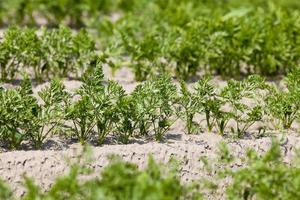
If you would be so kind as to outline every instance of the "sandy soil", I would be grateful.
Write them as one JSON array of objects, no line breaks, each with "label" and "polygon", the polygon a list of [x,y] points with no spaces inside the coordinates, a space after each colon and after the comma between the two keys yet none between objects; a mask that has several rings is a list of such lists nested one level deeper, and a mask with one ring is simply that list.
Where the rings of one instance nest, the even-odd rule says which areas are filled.
[{"label": "sandy soil", "polygon": [[[96,175],[102,168],[108,164],[107,156],[114,154],[118,155],[125,160],[135,163],[142,167],[146,165],[149,154],[153,155],[156,160],[167,163],[172,157],[180,161],[180,176],[183,181],[197,180],[209,176],[203,169],[203,163],[199,160],[203,155],[209,159],[213,159],[217,156],[219,142],[224,140],[227,143],[233,154],[240,158],[244,156],[247,149],[252,148],[261,153],[265,152],[271,146],[271,138],[267,137],[259,139],[246,139],[235,141],[227,139],[223,140],[220,136],[210,133],[203,133],[199,135],[190,136],[182,134],[175,134],[172,130],[169,134],[167,142],[162,143],[154,142],[135,143],[127,145],[106,145],[99,147],[92,147],[92,159],[91,166],[95,171]],[[62,175],[68,171],[69,163],[66,161],[75,162],[82,149],[81,145],[76,143],[63,150],[26,151],[18,151],[8,152],[0,154],[0,177],[10,183],[18,196],[23,194],[22,181],[23,176],[33,177],[42,188],[47,189],[53,182],[57,176]],[[288,162],[294,154],[294,149],[300,147],[300,138],[295,135],[288,135],[284,140],[282,147],[283,152],[285,155],[285,160]],[[236,168],[243,165],[241,160],[237,159],[231,167]]]},{"label": "sandy soil", "polygon": [[[265,152],[271,146],[271,137],[256,138],[250,137],[244,139],[238,140],[227,139],[213,133],[201,133],[198,135],[185,135],[183,131],[183,125],[179,120],[169,132],[166,140],[162,143],[140,139],[127,145],[113,144],[109,144],[99,147],[92,147],[93,157],[91,165],[95,170],[96,175],[105,166],[108,164],[107,156],[113,154],[119,154],[124,160],[133,162],[142,167],[146,166],[148,155],[152,154],[156,160],[167,163],[172,156],[181,162],[180,169],[180,176],[183,181],[197,180],[209,175],[203,169],[203,163],[198,159],[202,156],[212,159],[216,158],[218,150],[218,145],[221,141],[225,141],[228,145],[233,153],[239,158],[243,156],[248,148],[252,148],[261,153]],[[24,175],[34,178],[42,188],[47,189],[53,182],[57,176],[61,175],[67,172],[69,167],[67,160],[74,161],[80,153],[81,145],[73,142],[64,142],[55,139],[51,139],[46,142],[44,150],[38,151],[20,151],[4,152],[0,154],[0,177],[9,182],[18,196],[24,193],[22,186],[22,179]],[[285,159],[288,163],[293,155],[295,149],[300,147],[300,138],[296,133],[282,134],[276,134],[272,135],[282,140],[282,151],[285,155]],[[126,69],[122,69],[115,74],[114,79],[124,86],[127,92],[131,92],[137,84],[134,80],[132,74]],[[69,91],[73,91],[80,86],[80,81],[64,81],[66,87]],[[242,167],[242,161],[238,159],[232,167]],[[48,83],[38,86],[33,90],[36,92],[45,86]],[[108,69],[104,69],[106,77],[112,78]],[[217,78],[215,81],[220,85],[225,84]],[[13,87],[5,83],[4,87]]]}]

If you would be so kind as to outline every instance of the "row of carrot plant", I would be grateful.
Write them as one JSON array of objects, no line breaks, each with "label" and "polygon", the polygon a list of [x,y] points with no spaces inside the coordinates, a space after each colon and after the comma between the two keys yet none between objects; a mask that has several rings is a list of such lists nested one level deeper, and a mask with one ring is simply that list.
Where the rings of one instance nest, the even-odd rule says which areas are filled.
[{"label": "row of carrot plant", "polygon": [[0,78],[2,81],[13,80],[21,77],[22,73],[28,73],[33,78],[39,81],[47,80],[52,77],[66,77],[71,76],[76,77],[80,76],[80,72],[84,71],[95,59],[96,53],[95,42],[84,29],[76,33],[72,33],[72,29],[62,26],[57,29],[48,29],[44,28],[40,29],[24,28],[14,26],[9,28],[5,31],[0,43],[0,70],[1,76]]},{"label": "row of carrot plant", "polygon": [[[240,78],[254,73],[264,76],[273,76],[285,74],[299,67],[300,55],[300,12],[296,10],[286,10],[274,6],[267,9],[257,8],[241,8],[223,13],[215,11],[211,15],[196,17],[198,13],[178,10],[178,18],[182,19],[181,13],[193,13],[194,17],[188,17],[187,22],[174,21],[174,24],[165,21],[170,20],[164,9],[154,6],[140,15],[128,15],[125,19],[117,21],[110,25],[106,24],[106,29],[96,34],[93,29],[89,29],[90,34],[83,30],[73,34],[71,29],[64,27],[56,29],[37,29],[12,27],[5,31],[4,36],[0,43],[0,61],[1,79],[13,79],[18,72],[30,71],[34,77],[41,80],[51,76],[65,77],[70,72],[77,75],[91,63],[95,61],[95,55],[102,54],[108,58],[110,66],[115,69],[121,66],[129,66],[135,74],[136,80],[141,81],[160,73],[169,73],[179,78],[188,79],[202,72],[209,74],[218,74],[228,77]],[[184,2],[182,9],[189,9],[188,4]]]},{"label": "row of carrot plant", "polygon": [[[163,2],[156,0],[118,0],[114,1],[106,0],[100,0],[96,2],[91,0],[65,0],[61,1],[35,0],[2,0],[0,3],[0,25],[13,24],[30,25],[34,26],[35,25],[45,24],[49,26],[56,26],[62,23],[75,27],[90,26],[112,15],[116,13],[124,14],[141,12],[149,7],[160,7],[170,14],[169,11],[174,11],[174,5],[179,5],[181,10],[182,5],[188,5],[185,7],[190,7],[190,11],[195,12],[203,10],[203,12],[207,12],[206,8],[221,8],[225,11],[235,7],[250,6],[255,6],[266,7],[269,3],[273,3],[286,9],[293,10],[298,9],[300,5],[297,0],[269,0],[265,1],[261,0],[247,0],[243,1],[233,0],[215,0],[211,1],[201,0],[167,0]],[[177,15],[171,15],[170,18],[175,18]],[[186,13],[181,15],[186,16]],[[177,19],[172,19],[174,21]]]},{"label": "row of carrot plant", "polygon": [[[218,74],[227,77],[231,77],[238,78],[255,73],[265,76],[271,76],[285,74],[294,69],[299,67],[300,55],[299,43],[300,39],[300,12],[297,10],[287,10],[272,4],[266,8],[258,7],[240,7],[223,12],[224,8],[220,11],[216,5],[216,9],[200,10],[193,10],[194,4],[181,3],[183,4],[172,4],[166,7],[151,7],[148,12],[144,12],[139,15],[130,15],[129,19],[121,20],[114,24],[115,29],[115,33],[111,40],[114,41],[112,45],[120,44],[116,47],[120,54],[120,59],[130,57],[130,63],[128,64],[133,70],[137,80],[145,80],[150,76],[159,72],[168,72],[174,74],[178,77],[188,79],[198,74],[198,71],[213,74]],[[122,52],[119,48],[123,48]]]},{"label": "row of carrot plant", "polygon": [[153,136],[157,140],[162,140],[165,134],[178,119],[183,120],[186,134],[194,134],[206,130],[215,132],[222,135],[231,134],[241,138],[255,122],[265,122],[259,132],[272,127],[266,127],[268,121],[273,122],[273,129],[289,129],[295,120],[299,119],[300,103],[300,87],[299,70],[291,73],[286,77],[286,88],[280,89],[274,85],[268,83],[260,76],[250,76],[242,81],[229,80],[224,88],[215,87],[209,77],[203,77],[189,89],[185,82],[181,81],[179,89],[170,76],[162,75],[142,83],[136,87],[132,93],[127,94],[121,85],[114,81],[105,81],[101,66],[103,62],[99,60],[93,69],[84,74],[82,86],[74,94],[66,91],[62,82],[56,79],[52,81],[50,85],[38,92],[38,97],[32,96],[32,88],[30,80],[25,77],[20,86],[13,89],[0,89],[0,139],[11,148],[19,148],[21,143],[25,140],[29,140],[36,148],[40,148],[45,140],[52,134],[63,133],[70,137],[74,137],[82,143],[96,137],[99,144],[103,143],[109,134],[113,134],[123,143],[128,143],[131,137]]}]

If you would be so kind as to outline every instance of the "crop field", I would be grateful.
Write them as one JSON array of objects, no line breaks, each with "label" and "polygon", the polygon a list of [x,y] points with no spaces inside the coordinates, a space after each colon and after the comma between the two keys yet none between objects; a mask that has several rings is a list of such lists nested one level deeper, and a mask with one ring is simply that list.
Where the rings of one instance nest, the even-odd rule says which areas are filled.
[{"label": "crop field", "polygon": [[0,200],[200,200],[204,199],[255,200],[292,200],[300,198],[300,0],[87,0],[0,0]]}]

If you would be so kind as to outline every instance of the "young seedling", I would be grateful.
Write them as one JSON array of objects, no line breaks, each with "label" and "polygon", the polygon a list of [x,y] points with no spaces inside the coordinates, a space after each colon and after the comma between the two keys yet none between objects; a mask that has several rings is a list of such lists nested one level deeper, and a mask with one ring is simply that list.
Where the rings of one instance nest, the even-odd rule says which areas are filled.
[{"label": "young seedling", "polygon": [[116,106],[125,93],[124,89],[117,83],[113,81],[109,81],[107,87],[106,85],[103,92],[101,96],[100,94],[95,100],[95,103],[98,103],[95,112],[96,112],[97,130],[99,136],[98,143],[102,144],[107,135],[114,129],[115,123],[118,123],[117,113],[116,115],[117,110]]},{"label": "young seedling", "polygon": [[[99,86],[96,85],[100,82],[94,82],[95,78],[89,79],[88,73],[84,79],[84,81],[82,85],[79,89],[76,94],[80,98],[77,101],[69,104],[66,110],[66,119],[71,121],[73,126],[70,130],[75,133],[76,138],[82,143],[85,143],[91,137],[93,130],[96,125],[96,116],[94,111],[94,107],[93,100],[90,96],[96,91],[94,90],[99,90]],[[98,79],[103,80],[102,70],[100,74],[96,73],[95,76],[101,76],[96,78]]]},{"label": "young seedling", "polygon": [[124,29],[119,31],[121,36],[123,47],[130,53],[131,59],[131,65],[130,65],[133,69],[135,76],[136,81],[144,81],[148,79],[154,75],[156,69],[159,64],[159,52],[161,51],[160,44],[160,37],[158,37],[157,32],[152,30],[149,32],[145,32],[142,38],[138,37],[134,37],[134,33],[130,32],[128,29]]},{"label": "young seedling", "polygon": [[[255,95],[259,93],[258,89],[263,89],[266,87],[265,84],[264,79],[258,76],[249,76],[246,80],[240,81],[232,81],[234,80],[229,81],[227,86],[221,91],[221,96],[224,101],[229,107],[232,118],[236,123],[236,129],[232,128],[232,132],[236,133],[238,137],[242,137],[247,129],[253,124],[258,121],[262,120],[262,108],[259,103],[259,95]],[[249,102],[245,104],[242,100],[256,101],[254,106],[251,106]]]},{"label": "young seedling", "polygon": [[91,102],[95,119],[98,135],[98,143],[101,144],[103,143],[106,137],[112,130],[114,128],[114,124],[118,121],[116,110],[117,110],[116,106],[120,100],[125,94],[124,89],[117,83],[113,81],[108,81],[108,83],[104,83],[104,77],[101,66],[102,62],[98,61],[95,69],[89,75],[84,78],[84,83],[81,89],[81,92],[88,96]]},{"label": "young seedling", "polygon": [[151,99],[154,97],[150,95],[153,89],[153,86],[151,81],[146,81],[146,82],[137,86],[131,95],[132,97],[134,107],[133,109],[135,113],[135,118],[134,123],[137,128],[138,133],[136,134],[143,136],[144,136],[148,135],[151,130],[151,119],[152,113],[156,112],[155,111],[155,107],[154,106],[155,102]]},{"label": "young seedling", "polygon": [[134,108],[134,102],[135,102],[132,97],[133,96],[123,96],[117,103],[116,108],[116,112],[118,121],[115,125],[115,129],[114,130],[115,134],[119,136],[119,140],[124,144],[128,144],[129,142],[130,136],[131,138],[134,134],[135,129],[136,131],[136,114]]},{"label": "young seedling", "polygon": [[282,128],[285,129],[289,129],[294,121],[299,117],[299,111],[300,107],[299,100],[300,100],[298,95],[289,91],[288,92],[280,91],[274,87],[270,91],[266,99],[267,109],[267,113],[274,119],[279,123],[274,123],[275,128],[278,129]]},{"label": "young seedling", "polygon": [[96,117],[93,111],[93,106],[89,96],[83,95],[81,95],[80,100],[77,101],[69,105],[66,112],[66,120],[70,120],[71,121],[73,126],[71,130],[75,135],[77,140],[78,139],[81,143],[85,143],[91,137],[93,129],[96,125],[95,118]]},{"label": "young seedling", "polygon": [[299,118],[300,104],[300,83],[299,78],[300,74],[300,70],[296,69],[288,74],[286,78],[286,84],[287,88],[284,90],[280,90],[275,86],[273,85],[268,88],[268,93],[265,98],[266,106],[266,111],[268,115],[272,118],[272,121],[277,121],[273,124],[277,130],[281,128],[286,129],[290,129],[294,121]]},{"label": "young seedling", "polygon": [[17,45],[17,41],[22,41],[22,39],[20,39],[21,35],[21,32],[19,28],[15,27],[11,27],[5,31],[3,40],[0,44],[0,60],[1,66],[0,64],[1,76],[1,80],[6,81],[15,78],[15,76],[20,69],[19,70],[19,66],[18,57],[20,52],[19,49],[21,49],[21,53],[24,47],[25,46],[21,47]]},{"label": "young seedling", "polygon": [[65,108],[69,101],[69,94],[65,91],[65,87],[60,81],[55,79],[51,82],[50,86],[49,86],[42,90],[38,94],[40,98],[44,101],[36,108],[36,113],[31,123],[29,128],[31,132],[28,132],[28,136],[30,140],[34,145],[36,149],[40,149],[44,141],[49,135],[57,130],[59,130],[61,125],[64,118],[64,114]]},{"label": "young seedling", "polygon": [[5,90],[5,89],[0,90],[0,136],[2,141],[7,144],[9,148],[14,149],[18,149],[23,141],[28,137],[28,133],[31,132],[29,128],[35,116],[38,105],[36,99],[31,96],[32,91],[31,86],[29,79],[25,78],[20,87],[16,89],[9,89]]},{"label": "young seedling", "polygon": [[212,111],[216,111],[217,109],[216,108],[218,103],[216,97],[216,92],[214,86],[210,83],[211,77],[207,76],[201,79],[196,83],[194,87],[195,93],[195,102],[196,100],[198,106],[201,107],[201,108],[200,112],[205,114],[206,124],[208,128],[208,131],[211,132],[213,127],[215,123],[215,121],[212,115]]},{"label": "young seedling", "polygon": [[171,77],[164,75],[162,75],[162,76],[152,81],[153,87],[153,88],[150,94],[149,92],[150,97],[151,97],[150,101],[154,102],[153,107],[153,112],[150,114],[152,126],[155,136],[156,140],[161,140],[164,134],[169,130],[171,126],[175,121],[176,120],[172,119],[175,110],[174,105],[174,103],[177,97],[177,90],[176,86],[172,83]]},{"label": "young seedling", "polygon": [[156,139],[161,140],[165,132],[169,130],[174,121],[172,118],[175,111],[175,107],[174,104],[176,100],[177,96],[177,91],[176,86],[172,84],[170,77],[164,75],[154,79],[146,82],[138,86],[137,87],[132,94],[132,97],[134,102],[135,120],[134,125],[139,129],[139,134],[143,135],[147,135],[151,129],[153,131]]},{"label": "young seedling", "polygon": [[192,134],[197,133],[200,128],[200,125],[194,121],[194,118],[197,113],[201,110],[201,105],[199,105],[199,103],[196,99],[195,94],[188,90],[186,83],[183,81],[181,81],[180,86],[180,90],[181,94],[178,98],[179,109],[178,107],[177,115],[184,121],[185,125],[185,129],[187,134]]},{"label": "young seedling", "polygon": [[224,136],[226,128],[230,120],[233,116],[233,115],[231,112],[225,111],[223,107],[225,103],[221,100],[217,98],[215,100],[211,101],[210,105],[209,103],[211,115],[211,125],[214,125],[216,128],[218,133]]}]

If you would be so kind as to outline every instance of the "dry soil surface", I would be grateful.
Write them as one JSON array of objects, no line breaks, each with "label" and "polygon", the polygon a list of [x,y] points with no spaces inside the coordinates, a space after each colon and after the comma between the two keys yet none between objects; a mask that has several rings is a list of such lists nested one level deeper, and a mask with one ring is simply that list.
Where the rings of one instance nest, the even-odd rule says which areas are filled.
[{"label": "dry soil surface", "polygon": [[[166,142],[163,143],[153,142],[135,143],[126,145],[106,145],[99,147],[92,147],[92,161],[89,166],[94,168],[96,175],[105,166],[109,163],[108,156],[114,154],[118,155],[125,160],[138,164],[142,168],[146,165],[149,153],[157,160],[166,163],[173,157],[180,161],[180,176],[183,181],[188,181],[200,179],[209,175],[203,169],[203,164],[199,159],[204,156],[210,159],[216,158],[220,141],[225,141],[233,154],[240,158],[244,156],[247,149],[251,148],[260,153],[267,151],[271,144],[271,138],[267,137],[256,139],[244,139],[238,140],[224,139],[217,135],[210,133],[203,133],[199,135],[189,136],[182,134],[174,134],[170,133]],[[64,150],[23,151],[16,151],[0,153],[0,177],[10,183],[18,196],[23,194],[22,181],[24,175],[34,178],[37,183],[46,190],[51,185],[57,176],[62,175],[68,171],[69,167],[69,162],[76,162],[78,157],[81,153],[82,145],[74,143]],[[293,134],[283,137],[282,148],[286,162],[290,161],[294,153],[294,149],[300,147],[300,138]],[[237,159],[231,167],[235,168],[243,165],[242,161]],[[278,136],[279,140],[282,137]]]}]

